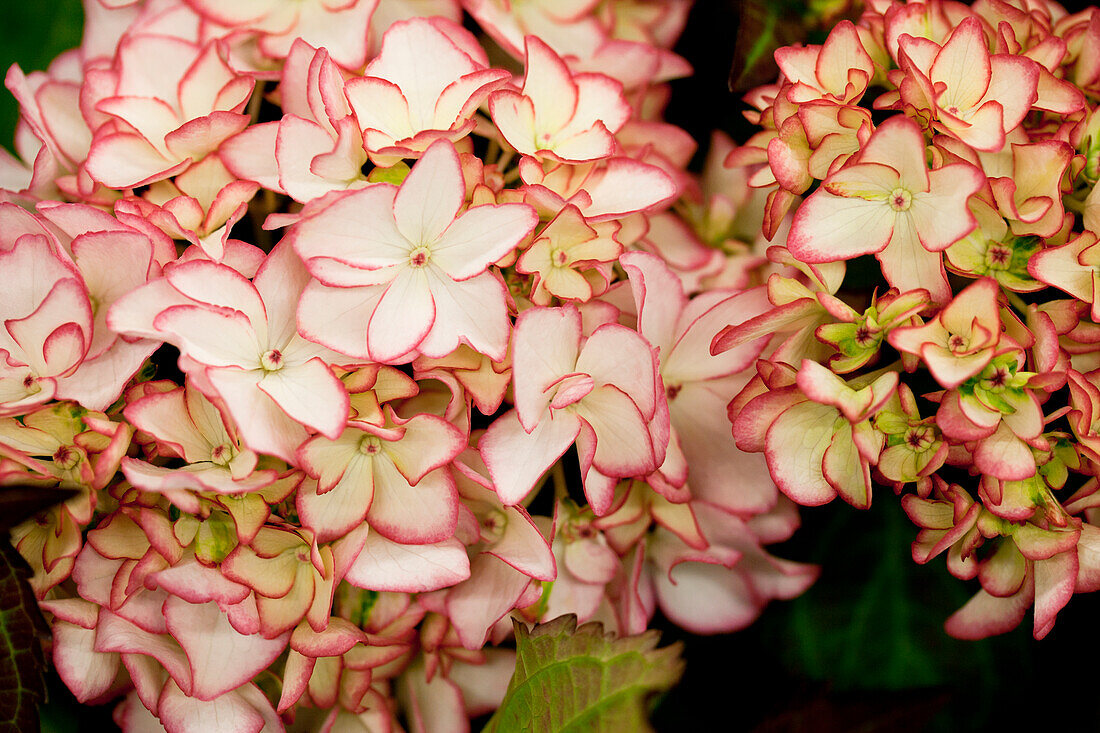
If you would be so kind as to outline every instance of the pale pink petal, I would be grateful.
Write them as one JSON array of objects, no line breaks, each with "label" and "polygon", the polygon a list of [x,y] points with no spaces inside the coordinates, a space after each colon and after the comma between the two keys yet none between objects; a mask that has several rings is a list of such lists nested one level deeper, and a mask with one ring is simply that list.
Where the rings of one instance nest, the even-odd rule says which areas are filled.
[{"label": "pale pink petal", "polygon": [[260,370],[248,371],[228,368],[206,370],[205,375],[225,402],[246,443],[254,450],[275,455],[293,464],[297,447],[308,437],[308,433],[302,425],[291,418],[269,397],[257,387],[264,374]]},{"label": "pale pink petal", "polygon": [[677,320],[687,301],[680,281],[661,258],[649,253],[633,251],[622,254],[619,260],[628,274],[638,314],[638,331],[655,347],[661,350],[661,361],[666,364],[676,333]]},{"label": "pale pink petal", "polygon": [[554,396],[548,392],[549,387],[561,377],[574,372],[580,348],[581,332],[581,319],[579,311],[572,306],[558,309],[542,308],[531,308],[520,313],[516,321],[513,361],[513,373],[519,377],[514,386],[516,412],[525,429],[533,430]]},{"label": "pale pink petal", "polygon": [[507,516],[507,524],[503,533],[499,540],[485,551],[510,565],[517,570],[537,580],[549,581],[554,579],[557,573],[555,559],[548,542],[538,529],[525,509],[518,506],[506,510]]},{"label": "pale pink petal", "polygon": [[440,140],[431,145],[413,167],[397,193],[393,202],[393,217],[397,230],[411,243],[430,246],[439,240],[444,231],[454,220],[465,198],[465,187],[458,155],[450,141]]},{"label": "pale pink petal", "polygon": [[187,658],[180,646],[167,635],[150,633],[104,608],[100,610],[96,631],[95,651],[103,653],[114,652],[149,656],[157,660],[177,683],[186,689],[190,689],[190,671]]},{"label": "pale pink petal", "polygon": [[314,429],[334,441],[343,430],[347,419],[349,399],[346,390],[341,382],[321,359],[315,358],[303,364],[268,372],[257,383],[258,389],[267,395],[291,418]]},{"label": "pale pink petal", "polygon": [[662,612],[675,623],[696,634],[712,634],[734,631],[749,625],[761,612],[764,600],[759,597],[741,575],[719,564],[688,561],[679,563],[667,573],[654,572],[654,585]]},{"label": "pale pink petal", "polygon": [[402,425],[406,433],[401,440],[386,443],[383,450],[407,481],[414,484],[430,471],[439,468],[453,460],[467,446],[466,436],[449,422],[430,414],[420,414],[415,416]]},{"label": "pale pink petal", "polygon": [[538,216],[533,208],[525,204],[480,205],[470,208],[451,224],[431,248],[431,258],[452,280],[461,281],[483,272],[492,263],[502,258],[521,243],[533,230],[538,222]]},{"label": "pale pink petal", "polygon": [[801,505],[814,506],[824,504],[836,497],[836,491],[826,480],[821,471],[823,457],[833,438],[832,424],[839,414],[835,408],[811,402],[804,402],[785,409],[767,430],[766,449],[765,453],[769,469],[778,488]]},{"label": "pale pink petal", "polygon": [[58,674],[80,702],[87,702],[99,697],[108,691],[120,669],[118,653],[95,651],[96,631],[58,620],[52,627],[53,661]]},{"label": "pale pink petal", "polygon": [[607,385],[594,390],[577,405],[577,416],[589,424],[595,432],[597,441],[593,461],[595,468],[605,475],[615,477],[626,477],[646,474],[655,470],[659,464],[646,421],[637,404],[626,394],[614,386]]},{"label": "pale pink petal", "polygon": [[400,88],[396,84],[381,78],[367,76],[349,80],[345,88],[345,92],[362,131],[377,130],[385,134],[389,142],[395,142],[413,136],[417,131],[412,129],[407,101]]},{"label": "pale pink petal", "polygon": [[[290,634],[285,634],[269,640],[259,635],[242,635],[234,629],[216,603],[191,604],[175,596],[170,596],[163,609],[170,632],[187,654],[193,681],[191,695],[202,700],[210,700],[248,682],[269,665],[284,649]],[[236,660],[230,668],[225,665],[226,658]]]},{"label": "pale pink petal", "polygon": [[678,187],[671,177],[658,167],[629,158],[615,157],[608,160],[602,174],[597,181],[585,184],[584,188],[591,200],[591,204],[581,209],[585,217],[592,220],[606,220],[649,209],[669,201],[679,193]]},{"label": "pale pink petal", "polygon": [[267,320],[265,305],[254,285],[238,272],[227,266],[207,260],[196,260],[166,269],[165,276],[169,283],[184,296],[200,302],[238,311],[244,314],[254,326],[263,323]]},{"label": "pale pink petal", "polygon": [[274,151],[278,164],[278,187],[298,202],[306,203],[331,191],[345,188],[348,181],[334,181],[316,174],[312,168],[315,157],[333,152],[335,141],[325,129],[315,123],[288,114],[280,121]]},{"label": "pale pink petal", "polygon": [[946,109],[950,107],[965,110],[975,107],[985,94],[991,77],[990,57],[980,21],[975,16],[962,21],[953,31],[931,66],[929,75],[932,82],[946,84],[945,93],[936,100],[938,105]]},{"label": "pale pink petal", "polygon": [[459,585],[448,593],[446,601],[447,612],[462,644],[469,649],[479,649],[485,644],[491,627],[511,610],[531,581],[529,577],[493,556],[483,553],[475,557],[471,565],[471,575],[469,580]]},{"label": "pale pink petal", "polygon": [[379,459],[375,464],[375,494],[366,519],[376,532],[400,544],[429,544],[442,541],[453,536],[459,515],[458,494],[450,472],[441,469],[428,473],[414,487],[399,473],[391,462]]},{"label": "pale pink petal", "polygon": [[693,496],[739,513],[756,514],[771,508],[778,496],[763,456],[753,453],[746,453],[736,448],[725,411],[730,398],[710,384],[686,384],[669,404],[671,420],[689,467],[689,480]]},{"label": "pale pink petal", "polygon": [[299,325],[302,335],[310,340],[347,355],[358,358],[368,358],[370,352],[367,345],[367,324],[385,290],[384,286],[356,288],[329,288],[315,281],[310,283],[302,293],[298,310]]},{"label": "pale pink petal", "polygon": [[912,217],[898,216],[891,241],[886,249],[876,254],[884,276],[891,285],[902,291],[921,289],[928,290],[934,302],[942,303],[950,300],[951,292],[944,268],[942,255],[937,252],[931,252],[921,245],[919,237],[913,226]]},{"label": "pale pink petal", "polygon": [[149,143],[137,135],[126,133],[114,133],[101,138],[92,144],[86,165],[87,172],[99,182],[111,188],[120,189],[131,188],[169,177],[182,171],[190,164],[189,160],[182,161],[168,160]]},{"label": "pale pink petal", "polygon": [[254,277],[253,284],[264,305],[266,313],[267,341],[271,347],[282,348],[289,358],[294,345],[295,336],[297,332],[296,313],[300,296],[311,278],[301,260],[288,243],[280,242],[267,256]]},{"label": "pale pink petal", "polygon": [[416,731],[453,731],[457,733],[469,730],[469,720],[463,704],[463,695],[454,681],[448,677],[438,672],[429,678],[425,673],[424,666],[420,664],[405,671],[401,678],[402,692],[402,699],[407,701],[407,713],[410,729]]},{"label": "pale pink petal", "polygon": [[290,232],[296,251],[309,268],[310,258],[320,256],[334,258],[357,266],[371,268],[406,262],[413,246],[398,231],[393,221],[393,205],[397,189],[390,185],[378,184],[344,194],[314,216],[302,219]]},{"label": "pale pink petal", "polygon": [[489,98],[489,109],[494,123],[506,141],[519,152],[529,155],[535,154],[539,147],[533,139],[533,134],[535,127],[535,108],[531,99],[512,89],[505,88],[495,91]]},{"label": "pale pink petal", "polygon": [[418,347],[421,354],[433,358],[442,358],[454,351],[461,341],[469,344],[471,348],[497,362],[503,361],[507,350],[510,322],[508,316],[507,291],[499,275],[485,272],[456,284],[444,274],[429,268],[428,276],[435,304],[435,321],[430,331]]},{"label": "pale pink petal", "polygon": [[239,178],[254,181],[265,188],[273,190],[278,193],[284,193],[279,181],[279,166],[275,154],[277,137],[280,126],[279,122],[269,122],[251,126],[242,132],[226,140],[218,149],[218,154],[228,170]]},{"label": "pale pink petal", "polygon": [[204,307],[183,305],[170,307],[161,312],[154,320],[155,328],[176,344],[182,353],[205,365],[217,367],[239,366],[247,369],[258,368],[261,356],[267,348],[260,342],[251,322],[240,311],[216,310]]},{"label": "pale pink petal", "polygon": [[364,521],[374,496],[373,469],[371,460],[359,455],[349,463],[341,478],[326,493],[320,493],[315,482],[305,482],[296,490],[295,503],[302,524],[316,533],[319,542],[325,542],[344,536]]},{"label": "pale pink petal", "polygon": [[928,172],[931,189],[925,194],[914,195],[909,215],[924,247],[932,251],[940,251],[950,246],[974,229],[977,224],[967,205],[968,199],[985,185],[986,179],[982,172],[969,164],[959,163]]},{"label": "pale pink petal", "polygon": [[796,258],[807,263],[833,262],[880,251],[890,243],[895,224],[896,212],[883,200],[870,200],[856,197],[850,198],[833,195],[820,188],[797,208],[787,241],[787,247]]},{"label": "pale pink petal", "polygon": [[432,328],[436,317],[436,306],[425,268],[407,267],[401,269],[381,297],[367,326],[367,341],[372,359],[384,363],[398,359],[413,350],[424,338]]},{"label": "pale pink petal", "polygon": [[1007,632],[1017,627],[1024,617],[1034,598],[1034,584],[1026,584],[1018,593],[1006,598],[999,598],[991,595],[984,590],[980,590],[964,606],[949,617],[945,623],[945,631],[954,638],[976,640]]},{"label": "pale pink petal", "polygon": [[264,727],[264,719],[257,710],[231,691],[209,700],[184,694],[176,684],[168,683],[161,694],[156,713],[168,730],[184,733],[201,733],[215,730],[227,733],[259,733]]},{"label": "pale pink petal", "polygon": [[891,167],[898,173],[900,185],[913,193],[927,191],[929,186],[927,166],[925,160],[925,145],[923,133],[918,125],[906,115],[895,115],[882,122],[862,148],[859,159],[860,163],[876,163]]},{"label": "pale pink petal", "polygon": [[354,586],[370,590],[402,592],[426,592],[452,586],[470,577],[470,565],[466,551],[462,544],[453,538],[441,542],[424,545],[405,545],[393,542],[372,531],[368,536],[362,550],[348,569],[345,579]]},{"label": "pale pink petal", "polygon": [[652,348],[637,332],[617,324],[607,324],[596,329],[583,346],[576,362],[576,371],[589,375],[599,384],[612,384],[627,394],[646,420],[652,419],[655,408],[655,393],[657,386],[655,356]]},{"label": "pale pink petal", "polygon": [[531,490],[542,475],[573,443],[581,428],[581,421],[570,412],[560,410],[543,419],[528,434],[521,425],[514,410],[496,419],[479,441],[478,447],[494,482],[494,487],[503,504],[512,505],[519,503]]}]

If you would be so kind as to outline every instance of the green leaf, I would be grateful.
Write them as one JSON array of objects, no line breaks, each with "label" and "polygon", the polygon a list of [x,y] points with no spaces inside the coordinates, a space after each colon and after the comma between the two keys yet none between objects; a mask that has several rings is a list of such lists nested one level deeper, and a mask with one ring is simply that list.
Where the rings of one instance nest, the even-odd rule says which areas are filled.
[{"label": "green leaf", "polygon": [[651,630],[637,636],[620,638],[604,633],[601,623],[588,623],[578,627],[575,614],[559,617],[530,631],[521,623],[514,621],[517,650],[516,670],[502,704],[482,733],[525,731],[533,733],[552,733],[572,731],[650,731],[647,717],[647,699],[650,695],[670,689],[682,676],[681,644],[674,644],[657,650],[660,633]]},{"label": "green leaf", "polygon": [[[44,70],[53,59],[62,52],[79,45],[83,28],[83,8],[80,0],[52,0],[48,2],[4,3],[4,21],[0,26],[0,74],[4,73],[12,63],[19,63],[24,71]],[[11,94],[5,89],[0,91],[0,144],[11,150],[15,125],[18,117],[18,106]]]},{"label": "green leaf", "polygon": [[49,633],[27,581],[31,574],[30,568],[6,538],[0,538],[0,636],[0,733],[26,733],[39,730],[37,706],[45,700],[46,692],[44,673],[45,659],[38,637]]},{"label": "green leaf", "polygon": [[802,40],[806,33],[803,23],[805,3],[800,0],[775,0],[768,2],[757,0],[742,0],[739,4],[739,21],[729,82],[730,90],[737,92],[744,92],[763,84],[774,82],[779,73],[773,57],[775,50]]},{"label": "green leaf", "polygon": [[373,168],[367,176],[367,180],[373,183],[389,183],[395,185],[401,185],[411,170],[408,165],[403,162],[399,162],[392,166],[386,167],[380,166]]}]

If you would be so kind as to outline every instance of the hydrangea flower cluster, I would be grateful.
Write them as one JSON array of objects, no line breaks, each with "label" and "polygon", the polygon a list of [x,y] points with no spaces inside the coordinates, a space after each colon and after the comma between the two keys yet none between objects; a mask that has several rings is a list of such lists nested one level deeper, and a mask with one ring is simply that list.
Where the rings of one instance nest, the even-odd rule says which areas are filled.
[{"label": "hydrangea flower cluster", "polygon": [[[1032,609],[1036,639],[1046,635],[1073,594],[1100,589],[1100,456],[1096,449],[1100,387],[1097,292],[1100,129],[1100,9],[1071,13],[1049,0],[978,0],[973,3],[868,1],[857,22],[838,22],[823,44],[783,48],[776,53],[779,80],[749,93],[750,119],[762,129],[726,160],[767,197],[764,225],[770,261],[793,270],[769,274],[766,312],[728,327],[713,343],[718,354],[778,333],[750,373],[753,378],[729,406],[736,443],[741,450],[762,453],[779,490],[803,506],[822,505],[839,496],[856,507],[868,507],[875,484],[893,487],[919,532],[912,550],[918,564],[944,554],[951,574],[981,584],[974,598],[947,620],[946,631],[960,638],[978,638],[1014,629]],[[846,270],[880,281],[874,293],[845,285]]]},{"label": "hydrangea flower cluster", "polygon": [[[684,24],[690,0],[87,0],[85,41],[40,73],[11,68],[5,82],[22,106],[14,156],[0,158],[0,272],[10,273],[0,308],[0,482],[79,490],[63,504],[17,527],[11,539],[34,571],[33,588],[52,625],[52,661],[81,702],[120,700],[114,717],[125,731],[322,731],[459,730],[500,703],[514,666],[510,616],[534,623],[570,613],[626,635],[642,633],[657,609],[690,632],[717,633],[747,626],[770,599],[796,596],[816,578],[816,568],[775,558],[763,549],[796,529],[795,505],[775,488],[805,500],[774,467],[782,446],[760,456],[745,424],[781,395],[780,427],[802,413],[824,416],[843,449],[860,446],[864,472],[876,459],[884,406],[928,432],[933,456],[948,452],[935,428],[905,415],[895,373],[860,392],[822,368],[796,373],[781,360],[815,345],[811,327],[842,307],[831,295],[843,265],[813,264],[824,280],[791,280],[796,255],[829,259],[803,215],[769,291],[751,287],[773,265],[753,251],[767,199],[770,220],[801,191],[752,189],[744,170],[722,167],[733,143],[718,134],[702,177],[685,171],[696,143],[662,118],[668,81],[691,71],[670,49]],[[901,119],[873,133],[854,105],[872,70],[833,96],[835,80],[800,79],[790,110],[842,111],[847,128],[823,134],[848,153],[870,139],[865,179],[887,186],[894,146],[907,146],[911,165],[900,173],[918,211],[932,180],[941,199],[985,185],[963,142],[950,145],[950,170],[925,172],[920,127]],[[965,328],[964,369],[939,359],[961,384],[990,365],[1012,372],[1010,400],[1028,420],[1006,418],[997,440],[1042,443],[1040,412],[1018,357],[1034,347],[1058,365],[1057,327],[1087,340],[1076,308],[1035,314],[1048,327],[1035,347],[1021,325],[1008,336],[986,319]],[[1036,183],[1003,192],[1025,228],[1061,222],[1032,161],[1019,162]],[[931,296],[908,293],[878,299],[883,328],[914,321]],[[804,206],[870,205],[830,160],[837,177]],[[961,201],[926,242],[941,249],[972,226]],[[786,185],[798,142],[785,132],[764,150]],[[730,433],[726,404],[749,384],[762,394]],[[1034,154],[1070,170],[1070,147],[1052,132]],[[1077,374],[1076,424],[1088,425],[1095,385]],[[1022,136],[1020,105],[997,117],[1001,138]],[[996,317],[996,283],[986,280],[971,295]],[[769,350],[765,329],[792,330],[801,335]],[[923,218],[892,246],[911,255]],[[1034,72],[1058,100],[1068,83]],[[1070,96],[1064,115],[1084,114],[1079,97]],[[1064,271],[1058,249],[1043,270]],[[954,412],[976,405],[975,386]],[[759,360],[768,387],[747,371]],[[1082,537],[1075,523],[1056,537]]]}]

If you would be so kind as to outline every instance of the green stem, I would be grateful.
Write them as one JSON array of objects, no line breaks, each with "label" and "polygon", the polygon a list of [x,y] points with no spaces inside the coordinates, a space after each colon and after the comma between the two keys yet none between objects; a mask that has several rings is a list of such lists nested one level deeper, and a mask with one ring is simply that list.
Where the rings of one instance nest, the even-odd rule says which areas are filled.
[{"label": "green stem", "polygon": [[556,503],[568,497],[568,487],[563,465],[561,461],[557,461],[551,468],[551,478],[554,486],[555,498]]},{"label": "green stem", "polygon": [[263,94],[265,83],[262,79],[256,82],[250,101],[249,99],[248,113],[254,125],[258,121],[260,110],[263,100]]},{"label": "green stem", "polygon": [[1072,196],[1068,195],[1063,197],[1063,206],[1068,210],[1078,214],[1084,214],[1085,206],[1084,201]]},{"label": "green stem", "polygon": [[1009,303],[1015,308],[1022,313],[1026,313],[1028,309],[1028,304],[1016,293],[1012,291],[1004,290]]},{"label": "green stem", "polygon": [[511,169],[504,173],[503,178],[504,184],[507,185],[513,183],[520,178],[520,172],[518,166]]}]

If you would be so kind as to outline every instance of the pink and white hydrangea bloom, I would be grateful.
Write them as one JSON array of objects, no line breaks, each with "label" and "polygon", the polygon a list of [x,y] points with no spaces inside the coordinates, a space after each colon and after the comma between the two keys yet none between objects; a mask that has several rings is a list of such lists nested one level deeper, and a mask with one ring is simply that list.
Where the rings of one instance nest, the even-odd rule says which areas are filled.
[{"label": "pink and white hydrangea bloom", "polygon": [[[516,654],[484,647],[509,642],[512,618],[533,621],[575,607],[621,633],[641,633],[659,604],[691,630],[719,631],[747,624],[769,598],[791,596],[812,580],[813,570],[769,558],[760,547],[794,530],[793,508],[758,470],[768,461],[736,451],[725,407],[766,345],[759,321],[721,355],[707,353],[717,332],[798,298],[797,342],[775,357],[812,347],[814,326],[833,313],[799,282],[777,275],[772,289],[733,290],[767,278],[765,259],[752,251],[759,211],[742,168],[710,187],[685,169],[697,147],[688,133],[663,119],[667,80],[691,70],[671,49],[686,20],[691,0],[88,0],[85,41],[41,74],[8,73],[23,109],[17,159],[0,154],[0,271],[15,273],[0,310],[0,483],[78,487],[78,495],[15,528],[12,541],[32,566],[31,586],[54,627],[54,661],[79,700],[96,703],[122,696],[114,718],[127,731],[271,733],[288,728],[361,731],[460,729],[500,704]],[[883,66],[874,35],[847,23],[822,51],[786,53],[799,100],[777,105],[803,105],[773,161],[808,191],[814,177],[884,161],[860,159],[873,123],[854,106]],[[825,385],[829,435],[845,457],[877,402],[853,417]],[[534,487],[563,494],[582,489],[590,502],[573,519],[538,514]],[[845,265],[801,266],[810,281],[839,283]],[[1006,193],[1027,217],[1038,187]],[[1075,133],[1066,122],[1044,147],[1067,146]],[[936,147],[933,163],[972,158]],[[778,247],[775,266],[799,265]],[[807,170],[793,170],[812,141]]]},{"label": "pink and white hydrangea bloom", "polygon": [[258,34],[257,44],[261,53],[272,58],[281,59],[287,57],[295,41],[301,39],[315,47],[325,47],[341,66],[350,69],[360,68],[367,61],[370,20],[380,0],[254,0],[226,3],[209,0],[187,0],[188,5],[203,16],[220,25]]},{"label": "pink and white hydrangea bloom", "polygon": [[77,371],[93,340],[94,317],[85,284],[76,267],[58,255],[52,242],[44,235],[25,234],[17,239],[11,247],[0,251],[0,270],[10,273],[34,273],[26,276],[11,278],[0,304],[0,383],[0,415],[18,415],[55,398],[60,380]]},{"label": "pink and white hydrangea bloom", "polygon": [[692,496],[744,514],[766,511],[773,506],[778,496],[762,456],[743,453],[737,447],[728,426],[727,405],[748,381],[744,371],[753,364],[768,342],[765,337],[750,341],[712,358],[709,347],[716,334],[728,324],[744,321],[771,308],[763,287],[738,294],[716,289],[690,300],[684,294],[679,280],[659,258],[648,253],[634,252],[623,255],[619,260],[628,273],[638,313],[638,330],[659,352],[659,371],[668,403],[672,430],[668,452],[660,470],[666,480],[687,480]]},{"label": "pink and white hydrangea bloom", "polygon": [[526,497],[542,474],[575,442],[578,446],[587,499],[599,516],[611,509],[615,478],[649,474],[664,462],[668,439],[668,415],[664,392],[658,375],[655,349],[636,332],[616,324],[604,324],[583,339],[581,314],[573,305],[560,308],[532,308],[520,314],[515,328],[513,366],[516,408],[494,421],[478,445],[500,499],[507,505],[517,504]]},{"label": "pink and white hydrangea bloom", "polygon": [[857,29],[850,21],[843,21],[833,28],[822,46],[788,46],[775,51],[775,60],[789,85],[784,87],[787,99],[796,104],[822,99],[841,105],[858,103],[875,72],[874,62],[861,43]]},{"label": "pink and white hydrangea bloom", "polygon": [[901,69],[890,72],[891,80],[899,90],[876,101],[876,106],[906,107],[930,116],[933,127],[961,140],[977,150],[998,151],[1004,146],[1006,134],[1020,124],[1038,98],[1039,64],[1023,55],[989,53],[981,21],[974,17],[961,21],[942,46],[930,39],[902,34],[899,39],[898,61]]},{"label": "pink and white hydrangea bloom", "polygon": [[257,468],[257,453],[242,445],[231,422],[204,396],[191,385],[145,395],[129,404],[125,410],[126,419],[136,427],[152,435],[168,454],[184,459],[187,465],[177,469],[164,467],[129,457],[122,459],[122,470],[132,484],[144,490],[171,495],[180,491],[211,491],[223,494],[238,494],[260,489],[272,483],[279,474],[275,470]]},{"label": "pink and white hydrangea bloom", "polygon": [[980,170],[966,163],[954,163],[929,171],[925,163],[925,142],[920,128],[906,116],[894,116],[882,123],[863,147],[857,159],[829,176],[809,198],[797,209],[786,244],[793,256],[806,263],[822,263],[848,259],[865,254],[875,254],[889,283],[903,291],[925,288],[938,303],[951,298],[940,252],[967,234],[977,225],[966,200],[984,186],[987,180]]},{"label": "pink and white hydrangea bloom", "polygon": [[404,421],[386,407],[386,424],[377,425],[361,420],[350,420],[346,429],[335,441],[317,435],[298,448],[299,462],[305,471],[318,480],[315,489],[307,484],[299,488],[296,503],[303,524],[315,531],[322,542],[342,536],[365,520],[374,531],[395,542],[406,544],[428,544],[445,540],[453,535],[459,514],[458,497],[452,476],[445,468],[466,446],[466,436],[447,421],[434,415],[420,413]]},{"label": "pink and white hydrangea bloom", "polygon": [[332,191],[361,187],[367,183],[361,169],[367,161],[359,126],[344,95],[344,75],[325,49],[315,49],[299,39],[291,48],[283,68],[279,89],[284,115],[281,120],[253,125],[225,142],[218,151],[232,173],[304,203]]},{"label": "pink and white hydrangea bloom", "polygon": [[114,305],[107,320],[118,331],[168,341],[181,350],[181,366],[211,395],[221,399],[249,448],[271,454],[293,463],[297,447],[308,437],[307,426],[334,439],[342,433],[348,414],[348,395],[329,365],[347,360],[297,335],[295,313],[299,297],[309,277],[288,243],[274,249],[251,282],[228,266],[205,260],[195,260],[166,268],[164,277],[137,289]]},{"label": "pink and white hydrangea bloom", "polygon": [[102,93],[95,110],[107,120],[98,125],[88,154],[87,170],[93,179],[113,188],[131,188],[173,176],[215,150],[225,139],[245,129],[250,119],[242,112],[254,88],[253,78],[235,73],[221,57],[219,45],[213,42],[202,45],[179,38],[138,34],[126,38],[120,45],[113,69],[88,72],[95,75],[94,87]]},{"label": "pink and white hydrangea bloom", "polygon": [[459,140],[475,129],[474,114],[492,90],[511,79],[507,71],[489,68],[488,57],[473,35],[456,23],[443,17],[409,19],[394,23],[383,35],[381,53],[364,69],[364,75],[347,83],[345,93],[362,131],[363,145],[376,163],[388,166],[404,157],[417,157],[437,139]]},{"label": "pink and white hydrangea bloom", "polygon": [[523,204],[479,205],[463,210],[466,191],[458,155],[450,141],[434,142],[399,188],[390,184],[379,184],[341,195],[313,210],[307,207],[302,220],[288,234],[314,279],[303,292],[298,314],[301,330],[308,338],[349,356],[387,363],[408,362],[419,354],[443,358],[464,342],[498,362],[504,359],[510,327],[505,286],[488,267],[518,246],[533,231],[538,219],[534,209]]},{"label": "pink and white hydrangea bloom", "polygon": [[525,38],[526,54],[526,71],[522,90],[500,89],[489,96],[489,109],[495,123],[506,141],[520,153],[561,162],[579,163],[609,157],[619,150],[614,136],[631,116],[631,108],[623,95],[620,83],[602,74],[572,74],[564,62],[550,47],[533,35]]}]

